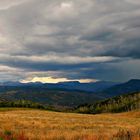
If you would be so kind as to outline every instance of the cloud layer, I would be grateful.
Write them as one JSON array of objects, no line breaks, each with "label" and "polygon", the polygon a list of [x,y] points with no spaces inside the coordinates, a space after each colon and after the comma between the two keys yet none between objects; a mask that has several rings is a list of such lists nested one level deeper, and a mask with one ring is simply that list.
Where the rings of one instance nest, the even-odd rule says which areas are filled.
[{"label": "cloud layer", "polygon": [[132,78],[140,78],[140,34],[140,0],[119,0],[115,1],[109,0],[67,0],[19,0],[5,0],[0,2],[0,73],[1,81],[14,80],[19,80],[37,77],[50,77],[72,79],[92,79],[122,81]]}]

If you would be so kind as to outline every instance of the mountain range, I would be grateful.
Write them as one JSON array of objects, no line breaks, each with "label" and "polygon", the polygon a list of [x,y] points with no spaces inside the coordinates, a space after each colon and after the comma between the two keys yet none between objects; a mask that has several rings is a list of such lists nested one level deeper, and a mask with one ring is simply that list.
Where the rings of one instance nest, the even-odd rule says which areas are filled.
[{"label": "mountain range", "polygon": [[57,106],[70,107],[74,107],[79,105],[89,103],[87,104],[92,103],[116,96],[140,91],[140,80],[136,79],[133,79],[129,81],[124,83],[118,83],[102,81],[93,83],[80,83],[76,81],[72,82],[63,82],[54,84],[48,83],[50,84],[34,83],[29,83],[25,84],[17,82],[11,82],[1,83],[0,86],[0,99],[3,99],[11,101],[22,100],[29,100],[35,102],[41,103],[41,104]]},{"label": "mountain range", "polygon": [[31,83],[33,82],[28,83],[12,82],[8,82],[0,83],[0,86],[21,87],[47,87],[49,89],[62,89],[75,90],[79,90],[91,92],[98,92],[113,86],[119,84],[119,83],[112,82],[108,81],[102,81],[87,83],[81,83],[77,81],[73,81],[71,82],[67,82],[51,83],[46,83],[44,84],[39,82]]},{"label": "mountain range", "polygon": [[131,79],[130,81],[120,84],[113,86],[102,91],[103,92],[99,95],[106,97],[106,98],[111,97],[112,97],[125,94],[126,93],[130,93],[138,91],[140,91],[140,80],[138,79]]}]

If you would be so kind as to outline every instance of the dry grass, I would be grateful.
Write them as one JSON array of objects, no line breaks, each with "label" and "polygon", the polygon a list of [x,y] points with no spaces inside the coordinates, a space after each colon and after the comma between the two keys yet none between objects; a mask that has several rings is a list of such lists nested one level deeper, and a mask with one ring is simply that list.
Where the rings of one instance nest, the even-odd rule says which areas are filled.
[{"label": "dry grass", "polygon": [[127,113],[113,114],[89,115],[66,113],[60,113],[44,111],[36,110],[23,110],[19,109],[15,110],[7,110],[9,111],[1,110],[0,113],[0,131],[2,135],[5,131],[10,131],[13,135],[19,134],[17,135],[21,134],[25,138],[22,140],[26,140],[24,135],[23,134],[25,134],[27,139],[32,140],[132,140],[140,140],[140,111],[131,112]]}]

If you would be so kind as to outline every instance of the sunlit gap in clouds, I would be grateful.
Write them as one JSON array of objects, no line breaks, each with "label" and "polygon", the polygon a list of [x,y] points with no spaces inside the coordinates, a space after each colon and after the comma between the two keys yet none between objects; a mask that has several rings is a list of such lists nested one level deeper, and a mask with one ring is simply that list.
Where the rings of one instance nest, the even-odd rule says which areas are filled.
[{"label": "sunlit gap in clouds", "polygon": [[77,81],[81,83],[86,83],[95,82],[98,80],[88,79],[76,79],[72,80],[65,78],[60,78],[46,77],[35,77],[33,78],[29,80],[29,79],[22,80],[19,82],[24,83],[34,82],[49,83],[55,83],[64,82],[68,82]]}]

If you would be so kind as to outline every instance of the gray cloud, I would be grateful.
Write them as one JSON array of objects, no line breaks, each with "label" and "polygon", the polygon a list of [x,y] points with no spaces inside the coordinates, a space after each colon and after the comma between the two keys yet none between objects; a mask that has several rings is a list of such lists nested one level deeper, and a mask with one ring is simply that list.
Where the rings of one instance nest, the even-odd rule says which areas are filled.
[{"label": "gray cloud", "polygon": [[[11,1],[9,0],[0,2],[0,69],[1,80],[11,79],[16,80],[37,75],[45,76],[49,76],[73,78],[88,78],[108,80],[125,80],[133,77],[140,78],[139,72],[140,68],[138,67],[140,55],[140,4],[139,0],[119,0],[115,1],[109,0],[103,1],[105,0],[56,0],[19,0],[21,1],[15,0]],[[128,66],[130,69],[127,74],[124,71],[125,71]],[[132,64],[135,69],[130,68]],[[138,71],[134,70],[138,68]],[[126,65],[126,67],[122,66]]]}]

